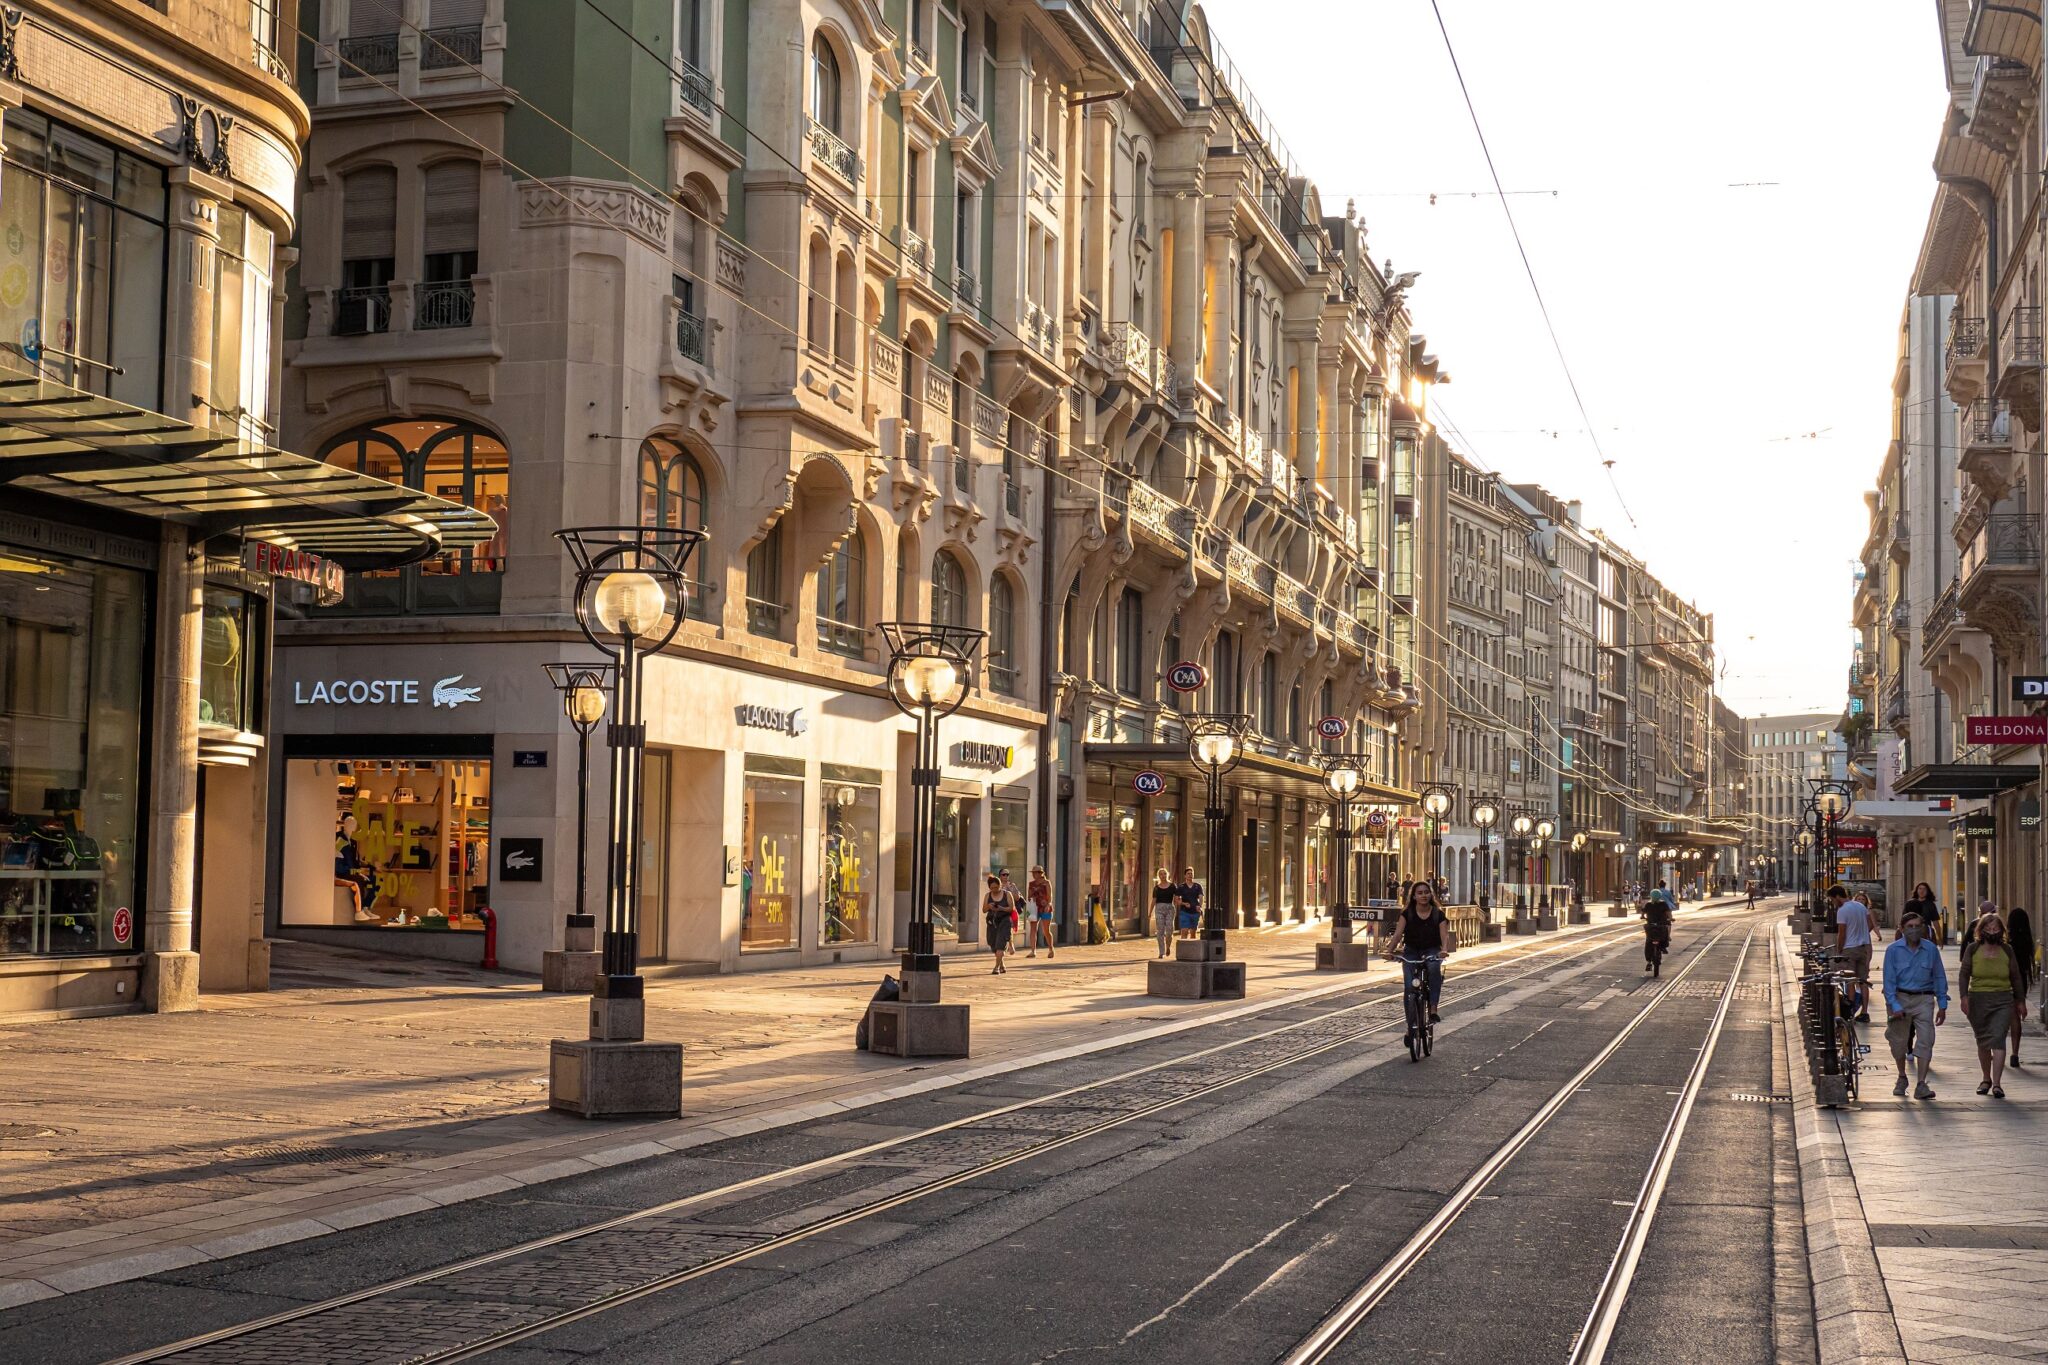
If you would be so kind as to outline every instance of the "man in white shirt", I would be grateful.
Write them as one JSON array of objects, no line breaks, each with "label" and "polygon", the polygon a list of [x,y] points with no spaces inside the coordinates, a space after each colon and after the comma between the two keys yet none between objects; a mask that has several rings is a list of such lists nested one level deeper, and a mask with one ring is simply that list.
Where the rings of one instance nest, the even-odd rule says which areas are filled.
[{"label": "man in white shirt", "polygon": [[1857,984],[1856,1018],[1868,1023],[1869,980],[1874,940],[1877,934],[1869,907],[1858,894],[1853,894],[1844,886],[1839,884],[1829,889],[1828,896],[1833,907],[1836,930],[1835,947],[1842,955]]}]

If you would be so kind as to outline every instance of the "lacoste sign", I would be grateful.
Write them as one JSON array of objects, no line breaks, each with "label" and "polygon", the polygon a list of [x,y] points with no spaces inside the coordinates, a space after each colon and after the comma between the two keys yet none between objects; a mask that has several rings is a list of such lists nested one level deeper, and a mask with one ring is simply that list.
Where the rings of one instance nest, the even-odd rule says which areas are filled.
[{"label": "lacoste sign", "polygon": [[791,737],[799,737],[808,732],[809,722],[802,707],[784,709],[755,704],[742,703],[735,707],[736,723],[742,727],[775,731]]},{"label": "lacoste sign", "polygon": [[295,705],[418,705],[424,688],[431,707],[452,709],[481,701],[482,685],[463,686],[465,675],[457,674],[427,683],[417,679],[378,679],[344,678],[293,681],[292,698]]}]

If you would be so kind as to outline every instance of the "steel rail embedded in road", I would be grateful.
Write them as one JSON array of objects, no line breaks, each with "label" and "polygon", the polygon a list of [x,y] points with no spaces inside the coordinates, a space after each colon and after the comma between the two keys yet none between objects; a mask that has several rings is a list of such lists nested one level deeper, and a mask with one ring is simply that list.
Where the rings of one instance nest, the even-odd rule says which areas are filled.
[{"label": "steel rail embedded in road", "polygon": [[[1531,1118],[1495,1150],[1453,1194],[1388,1260],[1283,1357],[1284,1365],[1317,1365],[1338,1348],[1428,1253],[1473,1204],[1489,1183],[1543,1130],[1583,1085],[1599,1071],[1730,931],[1732,926],[1719,930],[1576,1074],[1555,1090]],[[1754,926],[1723,989],[1713,1031],[1696,1067],[1701,1076],[1736,986]],[[1676,1106],[1688,1112],[1698,1088],[1692,1085]],[[1673,1129],[1667,1124],[1666,1141],[1674,1140]],[[1655,1189],[1661,1195],[1661,1179]]]},{"label": "steel rail embedded in road", "polygon": [[[1344,1019],[1361,1011],[1398,1002],[1399,990],[1360,982],[1357,992],[1375,992],[1370,998],[1244,1037],[1214,1044],[1047,1095],[999,1105],[985,1111],[540,1238],[265,1317],[119,1357],[107,1365],[136,1365],[193,1356],[209,1361],[235,1362],[235,1352],[210,1350],[419,1288],[451,1288],[472,1272],[659,1219],[767,1186],[796,1182],[813,1173],[888,1154],[930,1138],[1097,1091]],[[1343,1030],[1188,1090],[1105,1114],[1102,1120],[920,1183],[916,1187],[822,1217],[780,1234],[748,1243],[668,1273],[460,1341],[437,1342],[404,1358],[419,1365],[442,1365],[496,1350],[919,1199],[1356,1042],[1359,1038],[1400,1027],[1402,1020],[1385,1020]],[[1455,973],[1448,979],[1458,984],[1516,967],[1523,970],[1452,995],[1452,1000],[1472,998],[1607,949],[1638,930],[1626,922]],[[1277,999],[1275,1010],[1322,1003]],[[406,1309],[425,1308],[419,1300],[404,1300]],[[252,1340],[259,1354],[277,1349]]]}]

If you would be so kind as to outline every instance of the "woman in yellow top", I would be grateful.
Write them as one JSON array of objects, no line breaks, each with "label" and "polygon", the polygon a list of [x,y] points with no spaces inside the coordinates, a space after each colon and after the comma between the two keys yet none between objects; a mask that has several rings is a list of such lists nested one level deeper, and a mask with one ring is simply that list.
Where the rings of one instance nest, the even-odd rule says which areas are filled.
[{"label": "woman in yellow top", "polygon": [[2025,974],[2008,943],[2004,920],[1994,911],[1985,914],[1976,924],[1973,940],[1963,950],[1959,972],[1962,1007],[1975,1033],[1983,1079],[1976,1093],[2005,1098],[2001,1082],[2006,1059],[2005,1046],[2015,1019],[2025,1019]]}]

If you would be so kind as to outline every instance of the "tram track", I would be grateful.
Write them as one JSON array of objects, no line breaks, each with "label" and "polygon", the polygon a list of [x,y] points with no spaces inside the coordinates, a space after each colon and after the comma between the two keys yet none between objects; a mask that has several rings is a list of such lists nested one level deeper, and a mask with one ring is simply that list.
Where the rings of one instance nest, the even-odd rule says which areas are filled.
[{"label": "tram track", "polygon": [[[1524,1124],[1498,1145],[1438,1208],[1393,1254],[1282,1357],[1284,1365],[1316,1365],[1338,1358],[1361,1326],[1428,1257],[1491,1186],[1530,1146],[1601,1070],[1609,1065],[1665,1001],[1683,997],[1680,987],[1738,925],[1729,925],[1691,953],[1690,958],[1592,1058],[1550,1094]],[[1585,1323],[1573,1340],[1568,1365],[1600,1365],[1605,1360],[1642,1251],[1647,1242],[1686,1128],[1710,1068],[1758,926],[1753,917],[1722,987],[1698,1054],[1680,1087]]]},{"label": "tram track", "polygon": [[[1397,982],[1380,982],[1311,1002],[1275,1001],[1274,1011],[1314,1008],[1314,1016],[1194,1049],[1042,1096],[1016,1101],[425,1271],[117,1358],[110,1365],[176,1360],[181,1365],[250,1365],[284,1358],[435,1364],[475,1358],[920,1200],[1403,1026]],[[1536,976],[1558,971],[1634,937],[1639,928],[1627,921],[1563,943],[1549,943],[1448,975],[1448,1000],[1472,1005]],[[1701,947],[1673,985],[1696,967]]]}]

